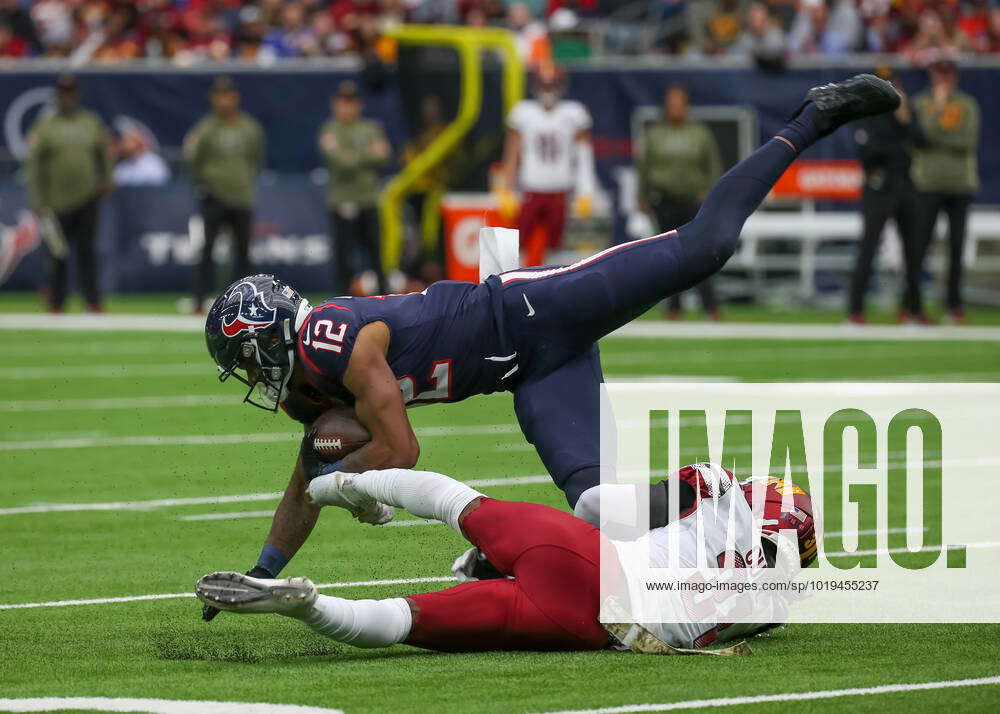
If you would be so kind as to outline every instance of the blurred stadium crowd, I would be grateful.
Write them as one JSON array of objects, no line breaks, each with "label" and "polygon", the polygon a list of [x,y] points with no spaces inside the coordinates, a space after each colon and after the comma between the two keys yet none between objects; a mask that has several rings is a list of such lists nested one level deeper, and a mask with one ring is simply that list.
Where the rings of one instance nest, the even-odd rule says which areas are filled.
[{"label": "blurred stadium crowd", "polygon": [[554,57],[561,60],[591,56],[652,54],[692,57],[749,57],[764,65],[780,65],[789,57],[816,55],[833,57],[850,53],[902,53],[918,60],[921,52],[933,48],[972,53],[1000,53],[1000,2],[995,0],[329,0],[0,0],[0,60],[36,57],[68,58],[80,64],[91,62],[113,63],[141,58],[164,59],[181,65],[234,59],[264,64],[287,58],[371,56],[392,60],[396,45],[382,34],[388,26],[408,22],[508,27],[517,33],[524,58],[530,65]]}]

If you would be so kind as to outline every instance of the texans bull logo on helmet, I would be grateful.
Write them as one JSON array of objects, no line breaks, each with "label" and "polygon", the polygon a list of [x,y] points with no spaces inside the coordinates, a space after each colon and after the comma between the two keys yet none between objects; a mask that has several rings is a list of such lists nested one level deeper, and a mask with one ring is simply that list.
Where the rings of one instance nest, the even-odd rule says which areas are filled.
[{"label": "texans bull logo on helmet", "polygon": [[253,283],[245,281],[235,286],[229,293],[222,314],[222,332],[227,337],[233,337],[245,331],[270,326],[276,320],[276,309],[267,305],[263,295]]}]

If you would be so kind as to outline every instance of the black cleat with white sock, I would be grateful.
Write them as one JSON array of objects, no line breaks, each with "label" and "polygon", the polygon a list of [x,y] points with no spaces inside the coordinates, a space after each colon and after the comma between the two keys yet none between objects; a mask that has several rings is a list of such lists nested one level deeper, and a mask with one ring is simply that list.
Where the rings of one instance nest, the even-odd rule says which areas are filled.
[{"label": "black cleat with white sock", "polygon": [[864,117],[876,115],[892,111],[899,107],[901,100],[899,94],[890,82],[870,74],[860,74],[841,82],[827,84],[812,88],[808,93],[805,100],[791,117],[790,121],[796,119],[810,102],[817,108],[816,122],[819,137],[826,136],[844,124]]}]

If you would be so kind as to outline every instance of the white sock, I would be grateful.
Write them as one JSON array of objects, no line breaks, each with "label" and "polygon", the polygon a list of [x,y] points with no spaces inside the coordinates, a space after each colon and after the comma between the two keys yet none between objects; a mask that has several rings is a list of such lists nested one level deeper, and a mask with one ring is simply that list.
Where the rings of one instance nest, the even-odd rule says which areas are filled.
[{"label": "white sock", "polygon": [[405,640],[412,626],[412,615],[408,603],[402,598],[379,600],[351,600],[330,596],[318,595],[314,603],[306,613],[296,617],[315,631],[335,640],[363,648],[387,647]]},{"label": "white sock", "polygon": [[383,503],[404,508],[415,516],[443,521],[462,536],[458,518],[466,506],[474,499],[485,495],[460,482],[439,473],[404,469],[370,470],[353,477],[351,486],[360,492],[370,496]]}]

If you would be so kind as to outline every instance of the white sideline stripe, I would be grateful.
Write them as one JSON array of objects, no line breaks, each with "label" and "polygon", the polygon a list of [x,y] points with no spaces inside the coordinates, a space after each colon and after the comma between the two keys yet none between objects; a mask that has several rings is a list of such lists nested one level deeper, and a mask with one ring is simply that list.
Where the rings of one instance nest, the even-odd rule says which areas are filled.
[{"label": "white sideline stripe", "polygon": [[93,399],[77,398],[25,400],[0,401],[0,412],[46,411],[81,410],[141,409],[199,406],[240,405],[239,395],[233,394],[205,395],[184,395],[149,397],[97,398]]},{"label": "white sideline stripe", "polygon": [[150,714],[202,714],[207,711],[216,714],[343,714],[343,710],[301,705],[200,700],[175,700],[146,698],[72,697],[42,697],[38,698],[0,698],[0,712],[44,712],[62,710],[85,710],[111,712],[144,712]]},{"label": "white sideline stripe", "polygon": [[[195,597],[193,592],[173,593],[67,600],[41,602],[0,604],[0,610],[29,609],[47,607],[63,607],[83,605],[109,604]],[[411,578],[345,582],[317,584],[316,589],[328,589],[428,583],[453,582],[456,578],[449,576],[444,576]]]},{"label": "white sideline stripe", "polygon": [[548,714],[625,714],[633,712],[656,712],[777,702],[799,701],[928,690],[961,687],[968,687],[1000,684],[1000,675],[982,678],[916,683],[903,683],[857,688],[736,697],[681,701],[661,704],[645,704],[578,710],[564,710]]},{"label": "white sideline stripe", "polygon": [[[20,441],[0,441],[0,451],[42,450],[125,446],[186,446],[269,443],[298,440],[302,438],[301,432],[274,432],[266,433],[187,435],[168,435],[89,437]],[[520,433],[520,428],[512,423],[499,425],[418,427],[414,431],[418,437],[462,436],[479,436]]]},{"label": "white sideline stripe", "polygon": [[[80,503],[56,503],[4,508],[0,509],[0,516],[36,513],[87,511],[145,510],[155,508],[195,505],[208,505],[273,500],[279,499],[283,495],[279,492],[223,496],[178,498],[170,498],[136,501]],[[532,475],[528,476],[472,480],[463,482],[471,488],[545,483],[551,480],[548,475]],[[190,517],[185,520],[196,520]]]},{"label": "white sideline stripe", "polygon": [[[857,327],[833,324],[766,323],[661,322],[643,320],[633,322],[612,333],[611,337],[648,338],[740,339],[810,340],[823,339],[927,341],[1000,341],[1000,327],[942,326],[922,326],[918,327],[894,325]],[[204,328],[204,317],[155,314],[71,315],[53,315],[37,313],[8,313],[0,315],[0,329],[74,331],[201,332]]]}]

